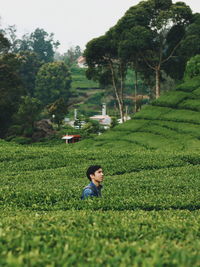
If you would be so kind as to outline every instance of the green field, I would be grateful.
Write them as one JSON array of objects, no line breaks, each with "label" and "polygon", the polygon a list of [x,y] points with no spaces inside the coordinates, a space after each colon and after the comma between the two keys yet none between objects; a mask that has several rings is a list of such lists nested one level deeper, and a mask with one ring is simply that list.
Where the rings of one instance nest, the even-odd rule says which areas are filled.
[{"label": "green field", "polygon": [[[176,88],[174,96],[171,91],[148,106],[144,107],[133,119],[97,137],[69,145],[37,144],[26,146],[0,141],[0,210],[1,214],[0,225],[0,266],[139,266],[188,266],[200,266],[200,225],[200,112],[192,100],[200,101],[199,87],[200,83],[196,82],[192,85],[187,83]],[[104,170],[105,178],[102,198],[88,199],[84,201],[80,200],[82,188],[88,183],[84,173],[90,164],[101,164]]]}]

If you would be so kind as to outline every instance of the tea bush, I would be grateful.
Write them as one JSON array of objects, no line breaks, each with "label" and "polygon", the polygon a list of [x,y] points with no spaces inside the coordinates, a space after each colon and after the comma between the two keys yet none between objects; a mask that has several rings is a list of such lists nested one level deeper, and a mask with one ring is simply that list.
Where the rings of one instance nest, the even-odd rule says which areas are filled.
[{"label": "tea bush", "polygon": [[150,211],[148,212],[140,210],[132,211],[71,211],[37,212],[17,211],[2,211],[0,249],[0,266],[112,266],[199,266],[199,249],[200,243],[199,238],[199,231],[197,225],[200,218],[199,210],[192,212],[185,210]]},{"label": "tea bush", "polygon": [[154,105],[170,107],[174,107],[176,108],[180,102],[181,102],[185,99],[191,94],[189,93],[188,93],[180,91],[175,91],[174,90],[167,92],[167,93],[152,103]]},{"label": "tea bush", "polygon": [[190,109],[196,111],[200,111],[200,98],[198,99],[188,99],[184,101],[180,104],[179,105],[180,108],[186,109]]},{"label": "tea bush", "polygon": [[[199,246],[200,192],[200,111],[191,110],[194,105],[199,106],[193,95],[198,95],[199,86],[197,82],[187,82],[178,87],[174,96],[170,92],[166,97],[162,96],[155,105],[146,106],[134,116],[134,119],[116,127],[102,135],[73,144],[60,144],[53,142],[30,145],[20,145],[0,140],[0,258],[0,266],[96,266],[138,266],[142,267],[161,266],[172,267],[200,266]],[[103,198],[80,200],[82,189],[89,182],[85,174],[86,169],[92,164],[101,164],[105,175],[102,192]],[[175,109],[175,102],[181,104]]]}]

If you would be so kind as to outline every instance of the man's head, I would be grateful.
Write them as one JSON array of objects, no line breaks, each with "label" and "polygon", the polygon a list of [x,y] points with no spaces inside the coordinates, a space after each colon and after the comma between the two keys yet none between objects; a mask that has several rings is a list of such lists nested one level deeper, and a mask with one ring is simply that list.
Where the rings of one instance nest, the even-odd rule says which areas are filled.
[{"label": "man's head", "polygon": [[95,182],[99,183],[103,181],[103,173],[102,169],[100,165],[93,165],[91,166],[87,169],[87,170],[86,174],[89,180],[92,181],[97,181]]}]

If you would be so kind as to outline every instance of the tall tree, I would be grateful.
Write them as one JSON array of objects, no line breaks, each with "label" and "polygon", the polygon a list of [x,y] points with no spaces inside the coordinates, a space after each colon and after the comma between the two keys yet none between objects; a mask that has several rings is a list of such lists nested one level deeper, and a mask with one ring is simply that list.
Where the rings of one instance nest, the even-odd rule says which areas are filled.
[{"label": "tall tree", "polygon": [[57,123],[58,127],[59,128],[60,128],[60,124],[61,126],[63,120],[66,115],[68,106],[66,101],[62,98],[57,99],[54,103],[53,103],[48,106],[48,113],[52,116],[54,116],[54,121]]},{"label": "tall tree", "polygon": [[18,38],[17,37],[17,33],[16,35],[17,30],[16,25],[12,25],[8,26],[5,30],[3,30],[4,35],[5,34],[9,41],[10,45],[10,52],[13,53],[17,53],[19,50],[20,43],[20,39]]},{"label": "tall tree", "polygon": [[185,37],[181,44],[181,53],[183,53],[187,58],[188,59],[193,56],[200,54],[200,14],[198,13],[193,15],[193,19],[191,24],[187,27]]},{"label": "tall tree", "polygon": [[44,61],[42,63],[53,62],[55,50],[60,44],[58,41],[54,41],[54,34],[52,33],[48,33],[43,29],[38,28],[33,32],[31,34],[27,33],[23,35],[21,39],[17,37],[17,29],[15,25],[12,25],[2,31],[6,36],[8,38],[10,45],[10,52],[14,53],[18,53],[24,51],[30,51],[36,53],[38,56],[40,61]]},{"label": "tall tree", "polygon": [[12,118],[14,114],[17,110],[19,106],[20,102],[20,98],[25,92],[24,88],[23,87],[22,82],[16,70],[19,68],[19,62],[13,54],[5,54],[3,57],[1,54],[0,61],[0,138],[4,137],[6,133],[12,122]]},{"label": "tall tree", "polygon": [[160,88],[161,72],[164,64],[172,59],[175,53],[184,37],[186,26],[191,22],[192,16],[192,11],[184,2],[178,2],[173,4],[171,0],[150,0],[146,1],[143,1],[128,10],[123,18],[116,24],[116,30],[121,39],[126,39],[127,31],[129,31],[128,37],[129,43],[132,39],[133,46],[134,48],[132,52],[133,54],[137,53],[140,58],[140,62],[143,66],[144,64],[154,72],[156,84],[155,86],[156,90],[156,98],[160,97]]},{"label": "tall tree", "polygon": [[30,97],[31,96],[22,96],[21,98],[21,102],[17,111],[13,118],[14,127],[10,127],[12,128],[12,133],[15,134],[15,132],[14,130],[17,124],[19,126],[18,129],[18,134],[20,134],[24,136],[31,137],[33,133],[34,129],[34,125],[35,121],[39,118],[39,115],[41,111],[42,107],[41,103],[38,99]]},{"label": "tall tree", "polygon": [[31,37],[30,39],[30,35],[31,34],[27,33],[23,35],[21,39],[20,39],[18,43],[19,43],[19,47],[18,52],[29,51],[33,52],[31,51],[33,51]]},{"label": "tall tree", "polygon": [[[139,52],[137,52],[136,46],[142,47],[140,48],[144,50],[147,46],[147,44],[141,40],[138,40],[136,36],[132,34],[131,29],[130,31],[126,30],[124,34],[124,40],[120,40],[119,43],[119,51],[120,57],[124,59],[125,62],[127,62],[129,68],[133,70],[133,74],[134,94],[134,112],[138,111],[137,110],[137,103],[138,83],[138,75],[142,76],[144,80],[148,80],[146,79],[154,73],[150,71],[147,65],[143,63],[141,58]],[[134,37],[136,39],[133,41]],[[132,52],[135,51],[134,53]],[[149,83],[149,78],[148,81]]]},{"label": "tall tree", "polygon": [[24,90],[19,76],[16,71],[19,67],[19,62],[13,54],[8,54],[10,46],[8,39],[4,36],[2,32],[0,34],[0,138],[4,137],[8,129],[11,124],[13,114],[17,111],[20,101],[20,97],[24,92]]},{"label": "tall tree", "polygon": [[34,96],[35,92],[35,81],[37,73],[42,64],[42,63],[39,59],[38,55],[34,52],[30,51],[22,51],[17,54],[16,55],[16,56],[20,62],[20,67],[18,71],[21,78],[24,86],[26,89],[28,95],[32,97]]},{"label": "tall tree", "polygon": [[0,56],[8,52],[10,47],[10,44],[8,40],[3,34],[3,33],[0,32]]},{"label": "tall tree", "polygon": [[42,29],[37,28],[30,36],[30,45],[33,51],[37,54],[38,54],[39,58],[40,61],[44,61],[45,63],[49,62],[53,62],[54,56],[54,49],[58,47],[59,46],[59,42],[57,40],[56,43],[53,39],[54,35],[53,33],[49,34]]},{"label": "tall tree", "polygon": [[62,98],[67,102],[69,100],[70,92],[71,80],[71,76],[68,68],[67,65],[62,62],[54,62],[50,63],[47,63],[41,66],[41,67],[38,72],[36,77],[36,81],[35,96],[45,105],[55,102],[57,99]]},{"label": "tall tree", "polygon": [[88,67],[86,74],[89,79],[98,80],[101,84],[103,80],[103,83],[109,85],[110,83],[113,87],[114,92],[118,105],[121,119],[124,121],[124,81],[126,73],[127,67],[126,63],[123,59],[119,57],[118,51],[117,42],[115,38],[115,31],[113,27],[106,35],[97,38],[92,40],[86,45],[86,49],[84,53]]}]

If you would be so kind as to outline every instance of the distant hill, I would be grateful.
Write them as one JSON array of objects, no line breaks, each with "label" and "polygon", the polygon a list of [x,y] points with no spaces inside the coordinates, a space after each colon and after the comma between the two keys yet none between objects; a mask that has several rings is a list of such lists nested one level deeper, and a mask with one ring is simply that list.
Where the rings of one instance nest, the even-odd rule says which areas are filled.
[{"label": "distant hill", "polygon": [[92,143],[87,141],[80,142],[79,146],[93,146],[109,148],[118,147],[120,148],[125,147],[136,150],[140,149],[157,150],[157,149],[174,151],[185,150],[196,150],[200,149],[200,79],[197,78],[186,82],[178,86],[173,90],[166,93],[158,99],[152,102],[151,104],[143,106],[142,110],[135,115],[133,119],[108,131],[100,136],[96,137]]}]

